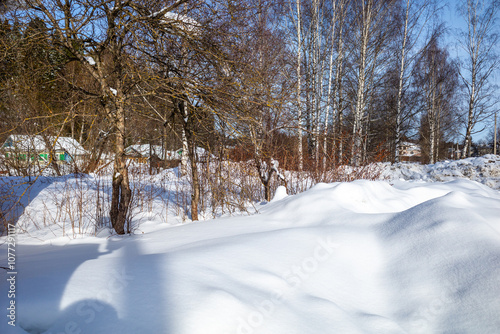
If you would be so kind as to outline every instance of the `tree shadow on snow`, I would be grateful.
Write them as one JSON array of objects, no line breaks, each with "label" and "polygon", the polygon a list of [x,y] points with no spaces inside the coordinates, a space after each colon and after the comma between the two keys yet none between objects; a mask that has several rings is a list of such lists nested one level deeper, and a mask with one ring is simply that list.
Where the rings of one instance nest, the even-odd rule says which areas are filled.
[{"label": "tree shadow on snow", "polygon": [[[59,316],[61,302],[69,281],[77,269],[85,262],[96,259],[110,252],[99,250],[99,244],[81,244],[60,246],[50,245],[16,245],[15,280],[15,297],[11,299],[5,298],[0,298],[0,308],[5,309],[11,300],[15,300],[16,310],[16,326],[22,328],[30,333],[43,333]],[[6,270],[0,270],[0,291],[9,291],[7,278],[11,277]],[[7,261],[6,256],[0,259],[2,266]],[[0,332],[2,332],[2,326],[0,326]]]},{"label": "tree shadow on snow", "polygon": [[16,225],[19,218],[23,213],[25,208],[46,188],[56,181],[56,177],[0,177],[0,210],[2,213],[2,221],[0,221],[0,236],[4,234],[5,230],[6,224],[12,224]]},{"label": "tree shadow on snow", "polygon": [[[166,254],[143,254],[140,250],[139,237],[124,236],[108,239],[105,244],[91,243],[61,246],[45,245],[40,246],[20,245],[17,249],[18,254],[16,282],[16,325],[29,333],[168,333],[172,333],[171,307],[167,302],[170,287],[166,271],[168,267],[168,258]],[[1,269],[0,280],[0,291],[8,291],[7,272]],[[7,309],[9,300],[3,297],[0,301],[0,308]],[[0,332],[11,329],[4,322],[0,327]]]}]

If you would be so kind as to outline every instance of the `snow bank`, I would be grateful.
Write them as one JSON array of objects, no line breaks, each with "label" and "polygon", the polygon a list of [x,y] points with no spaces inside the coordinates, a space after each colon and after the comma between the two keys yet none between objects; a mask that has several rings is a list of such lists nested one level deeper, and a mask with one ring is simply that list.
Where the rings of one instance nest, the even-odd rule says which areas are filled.
[{"label": "snow bank", "polygon": [[286,187],[282,186],[278,186],[276,190],[273,198],[271,202],[279,201],[280,200],[288,196]]},{"label": "snow bank", "polygon": [[[161,229],[132,236],[77,239],[23,243],[16,246],[17,262],[16,300],[18,332],[45,333],[77,332],[88,333],[215,333],[288,333],[495,333],[500,326],[500,193],[476,182],[458,180],[444,183],[415,183],[396,181],[393,186],[381,181],[359,181],[348,183],[319,184],[302,194],[277,198],[263,207],[259,215],[227,218]],[[6,272],[1,270],[0,310],[8,306]],[[11,333],[5,318],[0,323],[0,333]],[[6,252],[2,252],[0,263],[6,263]]]},{"label": "snow bank", "polygon": [[496,155],[486,155],[482,157],[470,158],[460,160],[444,161],[429,165],[424,165],[413,163],[402,163],[392,164],[386,163],[379,166],[383,171],[380,178],[384,179],[397,180],[397,179],[419,181],[447,181],[464,178],[479,182],[492,188],[500,190],[500,156]]}]

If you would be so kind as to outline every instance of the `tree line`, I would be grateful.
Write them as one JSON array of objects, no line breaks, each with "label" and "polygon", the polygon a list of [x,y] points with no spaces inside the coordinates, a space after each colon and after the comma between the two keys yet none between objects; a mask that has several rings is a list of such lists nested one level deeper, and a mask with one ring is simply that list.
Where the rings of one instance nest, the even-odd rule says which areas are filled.
[{"label": "tree line", "polygon": [[280,170],[312,171],[317,174],[344,164],[360,166],[373,161],[400,161],[403,143],[409,141],[421,144],[423,162],[433,162],[448,156],[448,149],[460,142],[464,157],[471,154],[472,135],[496,111],[498,96],[492,78],[499,65],[496,54],[499,1],[463,0],[456,9],[457,17],[463,21],[465,27],[456,38],[464,56],[459,59],[450,54],[449,37],[441,16],[440,2],[433,0],[139,0],[2,0],[0,24],[0,142],[11,134],[40,134],[48,136],[72,136],[92,153],[81,172],[93,172],[104,154],[113,153],[113,187],[110,219],[117,234],[125,233],[124,225],[131,198],[131,192],[125,150],[128,145],[139,143],[161,145],[165,151],[182,147],[181,167],[183,173],[189,173],[192,181],[191,215],[197,221],[200,185],[196,155],[200,146],[221,159],[251,160],[265,190],[265,199],[270,200],[269,182],[274,175],[286,182]]}]

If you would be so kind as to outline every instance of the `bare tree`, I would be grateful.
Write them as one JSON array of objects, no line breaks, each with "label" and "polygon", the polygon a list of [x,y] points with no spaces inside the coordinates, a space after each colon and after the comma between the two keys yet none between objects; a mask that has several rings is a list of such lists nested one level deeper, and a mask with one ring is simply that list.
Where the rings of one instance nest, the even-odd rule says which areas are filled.
[{"label": "bare tree", "polygon": [[436,162],[442,155],[440,148],[443,141],[447,136],[452,135],[456,126],[457,110],[453,102],[456,98],[458,86],[457,67],[456,63],[450,59],[447,51],[439,46],[437,36],[433,35],[418,60],[415,72],[418,77],[417,84],[423,88],[421,98],[422,118],[421,133],[422,144],[426,149],[424,153],[428,158],[428,162],[432,164]]},{"label": "bare tree", "polygon": [[369,75],[375,73],[376,66],[379,66],[378,62],[378,57],[385,46],[390,19],[390,11],[395,1],[361,0],[354,1],[355,9],[355,38],[353,42],[356,49],[356,53],[357,63],[354,72],[355,82],[355,104],[353,107],[353,121],[351,159],[353,165],[358,166],[362,163],[363,151],[364,125],[363,121],[367,119],[366,115],[371,86],[375,80]]},{"label": "bare tree", "polygon": [[402,13],[402,18],[399,32],[397,36],[398,40],[397,43],[396,52],[398,63],[398,80],[397,87],[395,116],[396,120],[394,154],[394,161],[400,162],[400,146],[405,118],[408,116],[404,114],[403,97],[410,83],[409,77],[410,69],[416,58],[419,53],[412,52],[416,43],[419,41],[421,34],[428,22],[436,10],[432,0],[403,0]]},{"label": "bare tree", "polygon": [[242,83],[233,77],[231,71],[239,66],[233,49],[240,47],[240,38],[248,38],[244,32],[240,36],[234,32],[244,26],[247,3],[232,1],[213,1],[209,3],[199,0],[187,1],[173,12],[163,10],[160,2],[148,9],[144,16],[149,17],[153,16],[162,18],[158,25],[151,25],[144,31],[143,42],[146,51],[143,56],[149,75],[153,78],[140,89],[151,93],[143,95],[149,113],[147,115],[178,132],[182,146],[181,170],[185,173],[190,172],[191,180],[191,220],[198,220],[198,206],[201,196],[197,154],[199,145],[209,146],[208,142],[204,142],[200,135],[200,128],[213,128],[214,119],[226,120],[229,125],[235,118],[234,100],[241,98]]},{"label": "bare tree", "polygon": [[302,24],[303,26],[302,19],[301,0],[296,0],[295,5],[295,14],[290,1],[290,11],[292,18],[293,23],[296,31],[297,41],[296,51],[297,57],[296,71],[297,79],[296,95],[297,103],[297,129],[298,139],[297,143],[298,165],[298,170],[301,171],[303,170],[303,132],[302,99],[302,52],[303,46],[302,37],[303,31]]},{"label": "bare tree", "polygon": [[[160,17],[144,17],[146,11],[140,2],[128,0],[114,3],[112,7],[107,0],[94,1],[82,0],[68,1],[25,0],[29,11],[25,12],[42,20],[51,33],[54,43],[65,49],[72,59],[80,63],[96,82],[96,90],[88,91],[74,84],[74,89],[80,90],[99,100],[107,118],[114,137],[115,152],[110,215],[112,226],[118,234],[124,234],[127,215],[131,198],[131,191],[125,157],[126,113],[127,105],[134,93],[135,82],[142,80],[134,66],[134,56],[141,52],[136,32],[142,25],[160,21]],[[181,0],[163,8],[163,13],[170,12],[185,2]],[[176,23],[168,22],[172,29],[176,29]]]},{"label": "bare tree", "polygon": [[0,0],[0,14],[2,14],[9,11],[21,6],[23,2],[22,0],[21,1],[17,0]]},{"label": "bare tree", "polygon": [[[344,40],[345,20],[348,7],[348,1],[344,0],[332,0],[332,9],[330,43],[331,41],[328,71],[328,83],[325,118],[323,130],[323,153],[322,170],[324,171],[326,167],[328,152],[328,139],[330,108],[332,109],[332,121],[333,141],[332,150],[334,150],[335,142],[335,130],[341,125],[336,123],[342,123],[342,77],[344,58]],[[339,139],[338,154],[342,157],[342,144]],[[331,159],[335,158],[332,154]]]},{"label": "bare tree", "polygon": [[278,21],[274,19],[271,2],[259,1],[252,17],[248,19],[245,25],[245,34],[240,33],[241,39],[237,49],[233,50],[235,70],[230,80],[234,82],[229,90],[232,95],[232,108],[235,112],[228,114],[228,120],[234,130],[234,135],[252,160],[264,190],[264,199],[271,200],[271,185],[272,177],[277,176],[284,182],[284,176],[278,172],[279,165],[277,154],[279,147],[278,143],[281,132],[290,129],[296,129],[296,118],[292,116],[289,106],[292,102],[292,95],[296,91],[295,82],[289,79],[294,77],[295,68],[292,54],[287,48],[286,40],[280,32]]},{"label": "bare tree", "polygon": [[338,161],[342,162],[344,154],[343,122],[344,104],[344,89],[343,84],[344,80],[346,55],[345,40],[345,35],[347,32],[346,26],[347,14],[349,7],[349,0],[340,0],[338,3],[338,29],[336,45],[336,50],[337,54],[335,64],[335,80],[334,89],[332,97],[333,109],[333,139],[334,141],[333,146],[337,152]]},{"label": "bare tree", "polygon": [[474,132],[474,128],[477,123],[492,115],[496,102],[493,94],[495,94],[490,83],[490,79],[493,72],[499,65],[500,61],[495,52],[495,48],[499,40],[498,36],[497,17],[496,17],[500,10],[500,3],[496,0],[465,0],[460,3],[458,10],[467,25],[467,30],[460,34],[459,42],[466,55],[466,59],[461,63],[460,74],[462,81],[466,88],[468,97],[466,130],[464,142],[463,156],[470,157],[471,151],[472,135]]}]

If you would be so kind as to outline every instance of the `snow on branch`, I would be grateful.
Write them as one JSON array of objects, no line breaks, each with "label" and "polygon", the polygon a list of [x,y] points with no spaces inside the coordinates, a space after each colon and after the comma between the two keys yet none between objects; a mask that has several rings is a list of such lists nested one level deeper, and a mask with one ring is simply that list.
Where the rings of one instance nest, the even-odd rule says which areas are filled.
[{"label": "snow on branch", "polygon": [[165,24],[169,24],[175,28],[182,30],[186,32],[196,32],[201,26],[201,24],[190,16],[185,15],[174,12],[177,8],[189,0],[178,0],[174,2],[174,3],[148,15],[147,18],[158,19],[161,23]]},{"label": "snow on branch", "polygon": [[286,183],[286,181],[285,177],[279,170],[279,163],[276,159],[271,159],[270,163],[270,167],[268,168],[266,161],[262,161],[259,165],[259,173],[261,178],[264,182],[268,182],[272,174],[275,172],[278,178],[282,181]]},{"label": "snow on branch", "polygon": [[87,62],[91,65],[93,66],[97,64],[96,63],[93,57],[91,56],[86,56],[84,57]]},{"label": "snow on branch", "polygon": [[262,161],[259,167],[259,171],[261,179],[265,182],[267,182],[269,178],[270,174],[267,170],[267,163],[264,161]]},{"label": "snow on branch", "polygon": [[271,159],[271,170],[273,170],[275,171],[277,175],[280,180],[285,181],[285,179],[284,175],[279,172],[279,162],[277,160]]},{"label": "snow on branch", "polygon": [[188,16],[172,12],[167,12],[163,15],[164,17],[163,22],[166,23],[171,23],[177,25],[178,27],[179,28],[188,32],[196,32],[200,26],[198,22],[192,18]]}]

